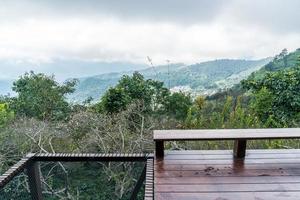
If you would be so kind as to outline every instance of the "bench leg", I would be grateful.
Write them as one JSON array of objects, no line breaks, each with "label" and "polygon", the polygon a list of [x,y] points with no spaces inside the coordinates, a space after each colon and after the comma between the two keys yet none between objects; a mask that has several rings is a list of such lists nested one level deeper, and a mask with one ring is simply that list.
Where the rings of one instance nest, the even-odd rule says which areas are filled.
[{"label": "bench leg", "polygon": [[245,158],[246,152],[247,140],[235,140],[234,147],[234,158],[241,159]]},{"label": "bench leg", "polygon": [[163,158],[164,156],[164,141],[156,141],[155,144],[155,154],[157,158]]}]

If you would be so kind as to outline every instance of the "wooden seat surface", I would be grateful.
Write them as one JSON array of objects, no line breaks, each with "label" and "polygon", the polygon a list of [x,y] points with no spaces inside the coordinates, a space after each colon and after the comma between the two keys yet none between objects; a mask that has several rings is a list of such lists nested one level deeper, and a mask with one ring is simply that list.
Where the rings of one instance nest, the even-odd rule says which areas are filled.
[{"label": "wooden seat surface", "polygon": [[165,141],[186,140],[242,140],[246,140],[269,139],[287,139],[300,138],[300,128],[278,128],[276,129],[212,129],[190,130],[154,130],[154,134],[153,137],[154,141]]}]

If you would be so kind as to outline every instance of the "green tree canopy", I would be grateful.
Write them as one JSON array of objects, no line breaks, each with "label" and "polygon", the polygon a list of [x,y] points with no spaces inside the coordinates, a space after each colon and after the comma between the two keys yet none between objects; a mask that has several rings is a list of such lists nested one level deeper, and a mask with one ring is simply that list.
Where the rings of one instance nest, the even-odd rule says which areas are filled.
[{"label": "green tree canopy", "polygon": [[192,100],[190,95],[182,92],[175,92],[168,97],[166,103],[165,101],[165,106],[166,112],[169,116],[173,117],[178,120],[185,120],[187,116],[189,109],[192,105]]},{"label": "green tree canopy", "polygon": [[10,121],[14,118],[14,114],[9,108],[8,104],[4,103],[0,103],[0,128],[2,128]]},{"label": "green tree canopy", "polygon": [[300,67],[295,67],[290,69],[267,73],[263,79],[257,80],[247,80],[242,83],[245,88],[250,90],[254,93],[254,98],[252,101],[252,106],[262,121],[266,122],[270,116],[276,121],[284,125],[293,124],[294,122],[299,120],[300,108]]},{"label": "green tree canopy", "polygon": [[103,95],[102,101],[100,105],[101,106],[101,110],[103,109],[108,112],[111,113],[115,113],[125,109],[127,105],[129,102],[129,96],[125,93],[123,88],[115,87],[116,88],[112,88],[108,89],[105,95],[104,97]]},{"label": "green tree canopy", "polygon": [[136,72],[132,76],[126,75],[123,76],[115,87],[109,89],[102,98],[100,106],[104,111],[113,113],[114,112],[118,112],[122,110],[125,110],[127,106],[131,103],[135,101],[141,101],[145,107],[145,110],[148,111],[155,112],[161,110],[164,103],[169,95],[169,90],[162,85],[164,83],[150,79],[145,80],[143,76],[140,73]]},{"label": "green tree canopy", "polygon": [[26,73],[13,83],[13,90],[18,94],[16,98],[13,99],[13,108],[17,114],[26,116],[33,117],[44,120],[60,120],[66,118],[70,111],[70,107],[68,103],[65,98],[65,95],[73,92],[77,80],[72,80],[68,81],[61,85],[54,80],[54,76],[48,76],[44,74],[40,73],[37,74],[33,72],[29,72],[31,73]]}]

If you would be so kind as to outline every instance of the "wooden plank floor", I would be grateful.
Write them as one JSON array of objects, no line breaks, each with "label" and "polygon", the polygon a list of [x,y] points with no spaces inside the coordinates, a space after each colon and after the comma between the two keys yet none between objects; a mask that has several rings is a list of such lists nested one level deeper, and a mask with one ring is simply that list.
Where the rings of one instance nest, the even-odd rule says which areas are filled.
[{"label": "wooden plank floor", "polygon": [[300,150],[248,150],[244,161],[234,161],[232,157],[232,151],[216,150],[210,151],[165,151],[165,156],[163,160],[156,159],[154,164],[154,186],[155,200],[216,200],[300,200]]}]

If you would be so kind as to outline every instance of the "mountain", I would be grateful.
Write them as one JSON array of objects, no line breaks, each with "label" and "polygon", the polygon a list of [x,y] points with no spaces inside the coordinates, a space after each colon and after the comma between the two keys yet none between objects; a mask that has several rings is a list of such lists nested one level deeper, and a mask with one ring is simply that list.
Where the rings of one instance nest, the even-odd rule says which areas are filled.
[{"label": "mountain", "polygon": [[71,77],[77,78],[83,76],[83,74],[87,76],[91,76],[95,74],[99,74],[115,72],[119,72],[133,70],[139,70],[147,68],[147,64],[136,64],[125,62],[109,62],[91,61],[87,61],[75,59],[54,59],[50,61],[40,62],[31,61],[25,60],[18,60],[0,59],[0,69],[2,69],[0,76],[0,95],[5,95],[8,93],[14,94],[11,90],[13,80],[15,80],[20,76],[26,72],[33,71],[36,73],[43,73],[49,75],[55,74],[55,79],[61,82]]},{"label": "mountain", "polygon": [[[235,84],[246,78],[253,72],[264,66],[272,60],[272,57],[259,60],[245,60],[223,59],[199,63],[191,65],[185,65],[181,63],[152,67],[138,71],[148,79],[150,78],[164,82],[166,87],[170,87],[172,91],[182,90],[191,92],[193,95],[200,94],[206,95],[215,93],[221,90],[232,87]],[[123,75],[129,75],[133,73],[133,71],[124,71],[124,72],[104,74],[90,77],[80,78],[75,92],[69,96],[70,101],[81,102],[91,96],[95,101],[99,99],[109,87],[114,86]]]},{"label": "mountain", "polygon": [[33,71],[37,73],[43,73],[49,75],[55,74],[56,81],[63,81],[71,77],[76,78],[84,76],[92,76],[96,74],[110,73],[115,72],[119,72],[133,70],[141,70],[149,67],[145,64],[138,64],[127,62],[106,62],[89,60],[71,59],[53,59],[44,61],[24,60],[20,60],[0,59],[0,68],[6,70],[2,70],[0,76],[0,80],[11,79],[15,79],[26,72]]},{"label": "mountain", "polygon": [[[248,76],[244,78],[245,80],[252,81],[257,81],[264,78],[266,74],[267,73],[282,70],[288,69],[294,67],[299,66],[300,62],[300,48],[295,51],[290,53],[287,53],[287,51],[283,51],[278,55],[274,57],[271,61],[259,69],[254,71]],[[227,95],[236,97],[244,94],[249,92],[244,89],[243,88],[241,83],[236,84],[227,90],[222,91],[214,94],[208,97],[209,100],[224,99]]]},{"label": "mountain", "polygon": [[269,72],[281,70],[297,66],[298,63],[300,63],[300,48],[295,51],[288,54],[285,52],[284,54],[284,51],[278,55],[270,62],[263,67],[261,69],[254,72],[249,76],[250,79],[254,79],[255,80],[263,78],[266,73]]}]

